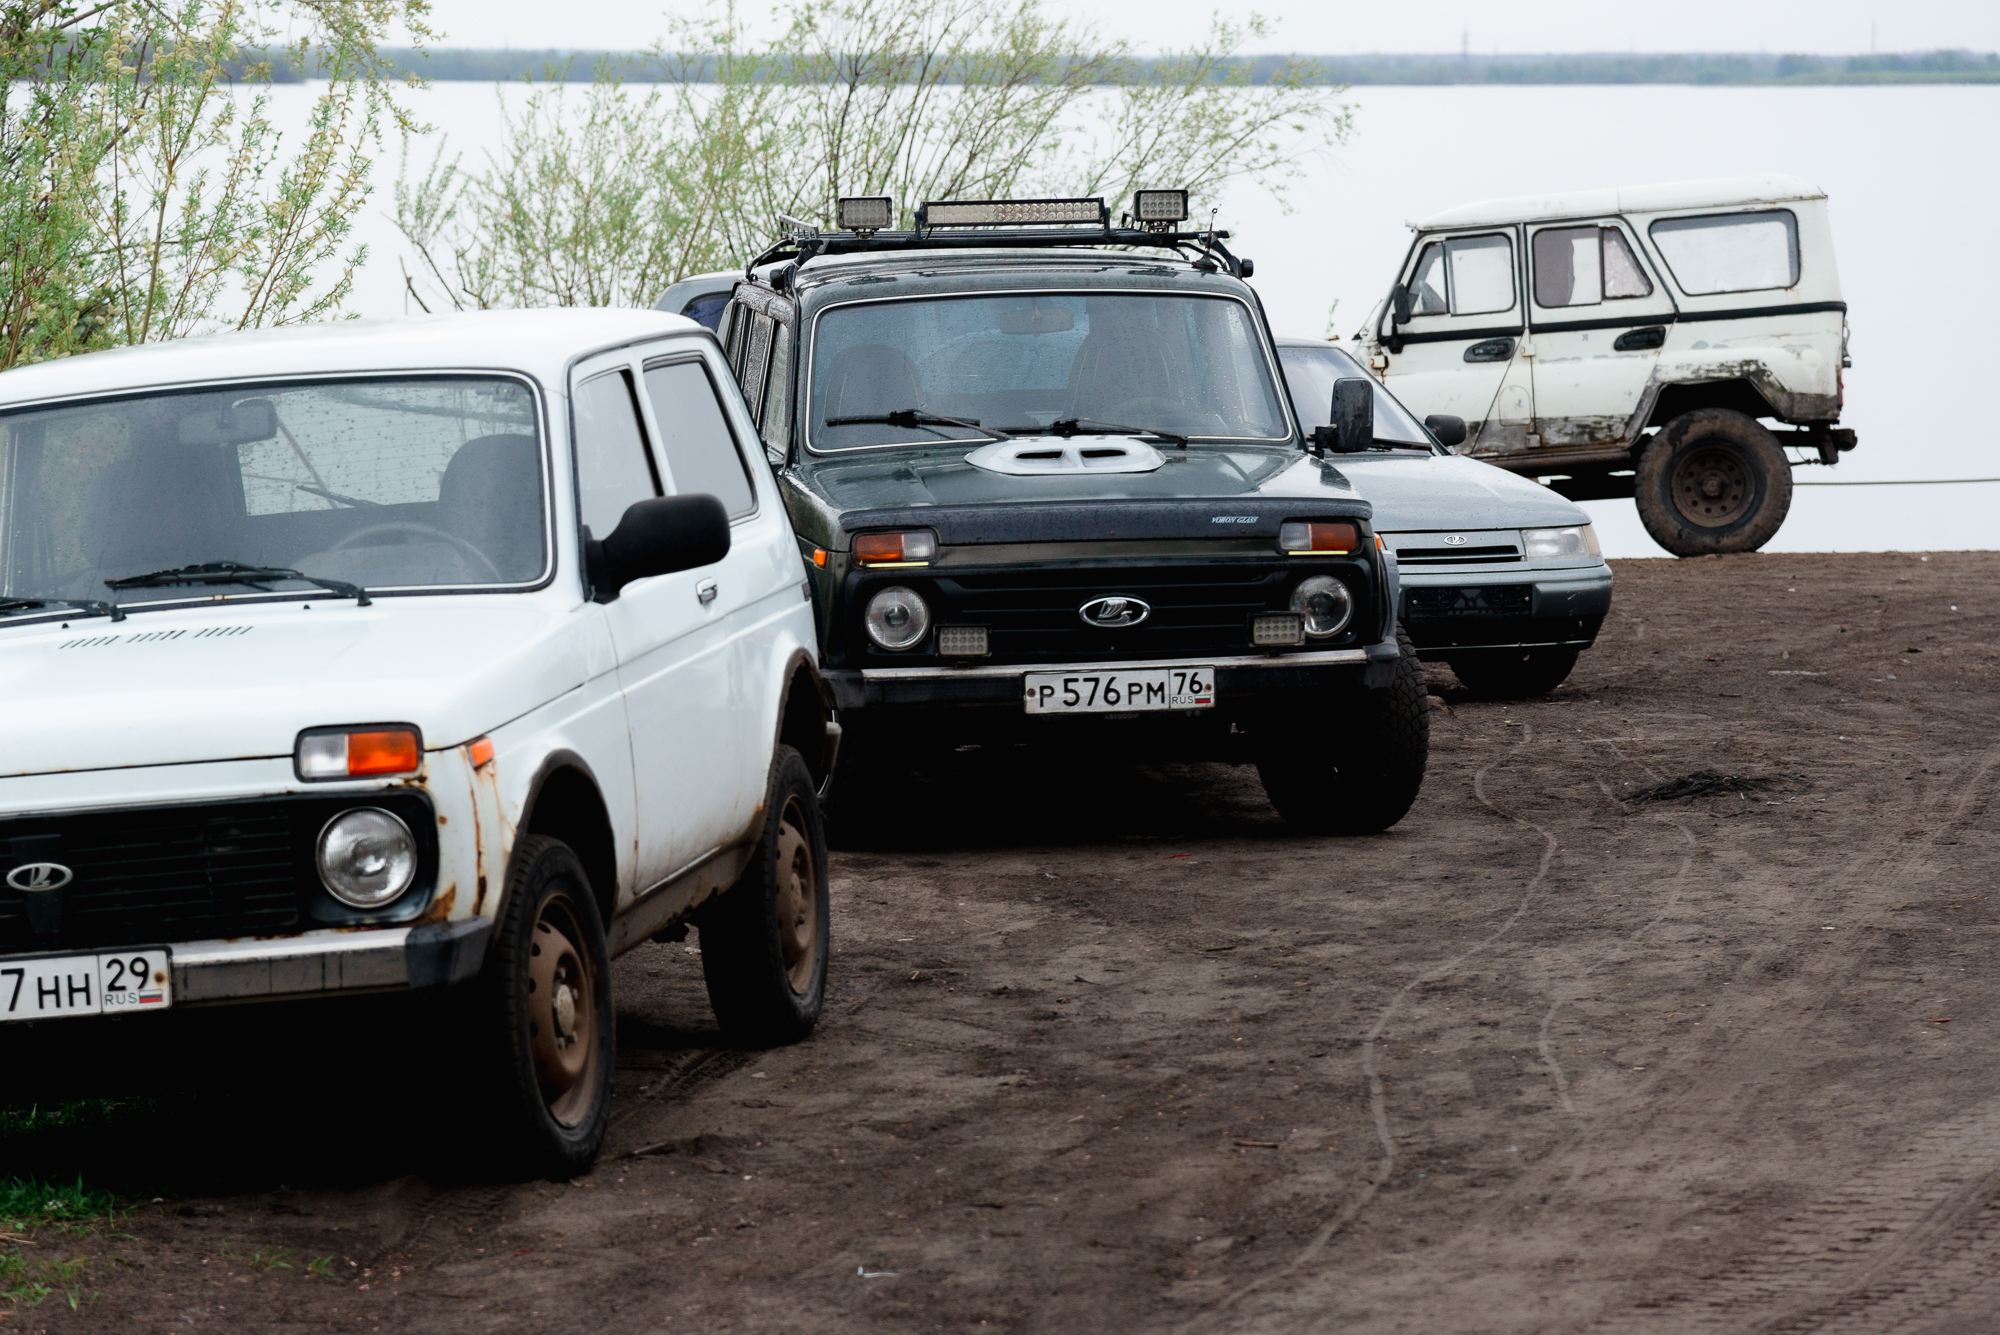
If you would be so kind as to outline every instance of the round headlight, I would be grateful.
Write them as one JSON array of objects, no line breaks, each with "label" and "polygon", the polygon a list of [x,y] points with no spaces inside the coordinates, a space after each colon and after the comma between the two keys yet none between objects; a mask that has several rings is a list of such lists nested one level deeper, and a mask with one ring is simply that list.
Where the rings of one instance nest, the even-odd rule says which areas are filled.
[{"label": "round headlight", "polygon": [[1337,634],[1346,627],[1353,613],[1353,598],[1343,582],[1333,576],[1321,575],[1304,579],[1293,590],[1290,607],[1302,617],[1305,634],[1313,638],[1327,638]]},{"label": "round headlight", "polygon": [[356,808],[337,815],[324,827],[317,844],[317,864],[322,881],[335,898],[355,908],[374,909],[386,905],[405,892],[415,879],[418,861],[416,842],[408,826],[394,814],[378,808]]},{"label": "round headlight", "polygon": [[879,646],[892,650],[908,649],[922,641],[930,628],[931,615],[928,607],[921,597],[907,587],[895,586],[878,591],[866,605],[865,622],[868,635]]}]

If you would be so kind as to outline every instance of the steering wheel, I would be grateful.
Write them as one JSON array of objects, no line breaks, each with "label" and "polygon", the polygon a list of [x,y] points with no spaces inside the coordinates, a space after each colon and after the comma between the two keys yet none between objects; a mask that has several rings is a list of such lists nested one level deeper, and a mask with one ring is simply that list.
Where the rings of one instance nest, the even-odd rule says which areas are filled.
[{"label": "steering wheel", "polygon": [[370,544],[366,539],[389,533],[413,534],[424,540],[443,542],[482,567],[493,582],[504,582],[504,577],[487,555],[471,542],[440,529],[412,521],[391,521],[365,526],[346,535],[330,547],[328,551],[337,551]]}]

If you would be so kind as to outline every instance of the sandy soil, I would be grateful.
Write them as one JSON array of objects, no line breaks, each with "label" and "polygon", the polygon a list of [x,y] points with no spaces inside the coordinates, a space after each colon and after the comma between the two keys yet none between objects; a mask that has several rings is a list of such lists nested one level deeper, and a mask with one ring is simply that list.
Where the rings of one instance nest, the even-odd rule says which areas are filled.
[{"label": "sandy soil", "polygon": [[[56,1298],[13,1315],[18,1328],[59,1330],[726,1331],[1986,1331],[2000,1307],[2000,845],[1991,804],[2000,779],[2000,554],[1745,557],[1619,563],[1615,612],[1567,685],[1532,705],[1475,704],[1436,667],[1431,775],[1415,811],[1387,836],[1349,841],[1293,838],[1271,814],[1250,770],[1037,762],[937,776],[910,796],[906,850],[836,859],[833,1000],[814,1040],[779,1052],[728,1051],[711,1027],[690,945],[648,946],[619,962],[620,1064],[611,1148],[592,1177],[565,1185],[447,1182],[428,1167],[441,1127],[363,1057],[320,1068],[312,1109],[215,1094],[79,1140],[13,1138],[7,1152],[161,1200],[92,1235],[25,1234],[30,1257],[88,1257],[79,1311]],[[1760,781],[1752,790],[1640,802],[1639,790],[1703,770]]]}]

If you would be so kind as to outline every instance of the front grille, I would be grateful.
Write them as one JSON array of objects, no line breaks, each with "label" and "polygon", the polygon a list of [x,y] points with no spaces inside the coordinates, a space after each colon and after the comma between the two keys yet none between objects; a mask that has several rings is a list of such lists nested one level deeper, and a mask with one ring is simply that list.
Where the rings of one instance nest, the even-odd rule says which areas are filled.
[{"label": "front grille", "polygon": [[1487,585],[1462,587],[1425,587],[1408,589],[1405,596],[1405,620],[1412,622],[1440,618],[1467,618],[1484,619],[1527,615],[1532,610],[1532,585]]},{"label": "front grille", "polygon": [[[1165,658],[1252,652],[1251,621],[1256,614],[1287,609],[1292,586],[1308,572],[1296,566],[1258,562],[1212,562],[1138,567],[1046,567],[940,574],[933,587],[940,622],[988,626],[993,661],[1022,663]],[[1114,596],[1143,600],[1151,610],[1140,624],[1117,628],[1100,628],[1085,623],[1079,609],[1093,598]],[[1334,573],[1346,580],[1357,605],[1354,627],[1370,623],[1364,611],[1370,604],[1365,568],[1314,564],[1313,573]],[[1353,630],[1313,647],[1339,647],[1353,638]]]},{"label": "front grille", "polygon": [[1471,565],[1512,563],[1521,560],[1520,548],[1512,544],[1450,547],[1405,547],[1395,550],[1399,565]]},{"label": "front grille", "polygon": [[294,813],[289,804],[260,803],[103,813],[0,821],[0,868],[47,860],[70,868],[75,879],[59,891],[59,906],[42,905],[31,920],[28,895],[0,884],[0,950],[79,949],[258,935],[284,931],[300,926],[301,908],[295,873]]}]

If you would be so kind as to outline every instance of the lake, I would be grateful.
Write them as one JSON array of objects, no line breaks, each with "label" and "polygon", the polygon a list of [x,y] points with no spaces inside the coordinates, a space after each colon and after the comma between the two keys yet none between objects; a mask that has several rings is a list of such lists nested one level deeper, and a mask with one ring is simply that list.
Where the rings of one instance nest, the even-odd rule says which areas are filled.
[{"label": "lake", "polygon": [[[1993,219],[2000,214],[2000,173],[1991,168],[1991,145],[2000,129],[2000,87],[1508,87],[1358,88],[1355,135],[1323,158],[1305,158],[1287,212],[1255,188],[1239,187],[1225,195],[1222,217],[1237,251],[1258,260],[1257,287],[1279,332],[1319,334],[1329,327],[1349,338],[1387,286],[1409,243],[1406,220],[1477,199],[1562,189],[1774,171],[1800,175],[1827,190],[1853,339],[1844,424],[1858,431],[1861,444],[1839,467],[1798,469],[1800,483],[2000,477],[1986,394],[2000,392],[1991,364],[2000,291]],[[1970,485],[1801,486],[1772,551],[1984,549],[2000,539],[2000,483]],[[473,161],[499,141],[498,98],[519,98],[519,85],[441,83],[413,96],[415,109]],[[402,314],[401,241],[391,218],[394,147],[383,158],[377,194],[355,229],[372,251],[353,308],[368,317]],[[1587,502],[1610,556],[1660,555],[1628,501]],[[273,90],[280,122],[302,108],[307,89],[296,85]]]}]

